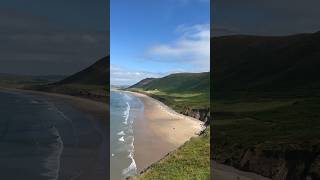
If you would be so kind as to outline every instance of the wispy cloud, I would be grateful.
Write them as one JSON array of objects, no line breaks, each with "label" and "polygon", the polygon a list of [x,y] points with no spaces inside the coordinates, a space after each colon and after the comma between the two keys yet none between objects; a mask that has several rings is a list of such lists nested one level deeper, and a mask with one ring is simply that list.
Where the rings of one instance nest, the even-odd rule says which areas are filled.
[{"label": "wispy cloud", "polygon": [[179,37],[171,42],[160,44],[155,45],[149,48],[146,53],[147,58],[156,61],[170,63],[170,62],[179,63],[185,63],[193,65],[200,71],[208,71],[210,66],[210,24],[198,24],[191,26],[181,25],[176,28],[175,32],[179,34]]},{"label": "wispy cloud", "polygon": [[[113,64],[111,64],[110,72],[111,78],[111,84],[116,85],[131,85],[143,79],[152,77],[155,78],[162,77],[173,73],[186,72],[192,72],[209,71],[210,65],[210,24],[198,24],[191,26],[181,25],[176,28],[174,32],[178,35],[177,38],[170,42],[163,44],[158,44],[151,47],[146,50],[145,54],[148,61],[153,61],[154,64],[160,63],[164,63],[168,67],[168,71],[164,72],[156,72],[141,71],[136,69],[132,69],[123,67]],[[185,68],[186,63],[187,64],[195,68],[190,69]]]},{"label": "wispy cloud", "polygon": [[117,65],[111,64],[110,66],[110,70],[111,84],[114,85],[132,85],[143,79],[148,78],[156,78],[161,77],[165,75],[164,73],[153,73],[151,72],[134,70],[123,67]]}]

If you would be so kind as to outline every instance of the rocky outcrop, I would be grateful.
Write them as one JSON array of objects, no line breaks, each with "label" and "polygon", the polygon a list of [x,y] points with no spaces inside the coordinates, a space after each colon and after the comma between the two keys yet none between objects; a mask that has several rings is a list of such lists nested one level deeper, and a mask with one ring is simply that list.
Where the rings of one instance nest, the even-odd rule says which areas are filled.
[{"label": "rocky outcrop", "polygon": [[314,160],[310,167],[310,168],[308,172],[308,176],[307,176],[310,180],[310,178],[313,179],[320,179],[320,155],[319,152],[317,156]]},{"label": "rocky outcrop", "polygon": [[206,125],[208,125],[210,121],[210,109],[208,108],[197,109],[191,108],[187,108],[182,112],[181,113],[181,114],[185,114],[184,115],[192,117],[200,120],[204,122],[205,122]]},{"label": "rocky outcrop", "polygon": [[239,164],[235,164],[233,165],[242,170],[256,173],[266,177],[272,178],[274,180],[313,180],[320,179],[320,141],[311,141],[309,142],[304,142],[297,144],[280,143],[276,144],[272,143],[263,143],[249,149],[245,152],[240,160]]}]

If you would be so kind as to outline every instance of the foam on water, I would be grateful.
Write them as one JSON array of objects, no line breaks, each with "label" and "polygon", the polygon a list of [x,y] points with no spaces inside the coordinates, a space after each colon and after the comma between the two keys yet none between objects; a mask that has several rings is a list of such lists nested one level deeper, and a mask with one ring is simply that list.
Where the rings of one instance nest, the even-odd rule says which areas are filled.
[{"label": "foam on water", "polygon": [[122,136],[126,135],[125,134],[124,131],[121,131],[117,133],[117,135]]},{"label": "foam on water", "polygon": [[137,168],[136,163],[134,157],[134,143],[133,128],[133,124],[136,114],[135,115],[136,109],[136,99],[126,93],[116,93],[111,97],[112,101],[111,105],[114,110],[111,114],[111,120],[114,125],[114,129],[112,129],[113,133],[112,134],[113,138],[117,143],[112,144],[112,155],[110,153],[111,161],[119,163],[118,169],[112,169],[113,175],[110,175],[116,179],[124,179],[129,176],[133,176],[137,174]]},{"label": "foam on water", "polygon": [[[132,136],[128,136],[127,140],[129,144],[128,150],[129,154],[128,157],[131,161],[130,165],[126,168],[122,170],[122,174],[127,177],[130,176],[136,175],[137,173],[137,169],[136,162],[135,162],[133,154],[134,154],[134,137]],[[127,132],[131,134],[133,134],[133,126],[132,128],[133,122],[133,118],[129,121],[129,125],[128,123],[130,112],[131,107],[130,106],[129,101],[133,99],[129,96],[130,95],[124,94],[125,98],[127,101],[126,103],[127,107],[125,111],[124,110],[125,119],[124,124],[127,125]],[[119,134],[123,132],[124,133],[123,131],[119,133]]]},{"label": "foam on water", "polygon": [[122,170],[122,174],[128,177],[128,176],[132,176],[137,174],[137,168],[136,163],[133,156],[134,152],[134,138],[135,137],[131,136],[132,137],[131,148],[129,148],[129,153],[128,157],[131,161],[130,165],[126,168]]},{"label": "foam on water", "polygon": [[125,141],[123,135],[120,139],[119,137],[119,141],[124,142]]},{"label": "foam on water", "polygon": [[123,117],[124,115],[125,119],[123,123],[126,125],[128,124],[128,121],[130,113],[130,106],[128,102],[126,102],[127,107],[125,111],[124,112]]}]

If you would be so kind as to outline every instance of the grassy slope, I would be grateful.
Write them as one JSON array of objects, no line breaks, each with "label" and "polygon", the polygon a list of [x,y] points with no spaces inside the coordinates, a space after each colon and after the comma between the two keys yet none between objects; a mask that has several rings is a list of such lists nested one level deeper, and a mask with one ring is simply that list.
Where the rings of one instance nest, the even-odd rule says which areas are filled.
[{"label": "grassy slope", "polygon": [[204,134],[198,137],[193,138],[178,149],[167,156],[165,158],[154,164],[144,173],[140,177],[134,178],[141,180],[148,180],[155,179],[153,180],[168,179],[181,179],[186,180],[190,179],[209,180],[210,178],[210,129],[207,129]]},{"label": "grassy slope", "polygon": [[[214,105],[213,109],[215,120],[212,125],[213,131],[212,157],[217,161],[243,169],[248,170],[271,177],[277,173],[276,168],[280,167],[277,160],[282,159],[286,161],[286,167],[289,168],[288,179],[302,178],[311,174],[315,177],[320,177],[320,171],[312,165],[320,151],[320,115],[319,110],[320,106],[319,89],[319,69],[320,65],[318,60],[320,49],[318,41],[320,33],[283,37],[272,37],[234,36],[213,39],[213,52],[216,56],[213,66],[214,84]],[[242,164],[241,162],[248,151],[261,152],[259,159],[250,158],[251,162],[259,161],[262,163],[254,165]],[[273,164],[263,162],[264,158],[272,160]]]},{"label": "grassy slope", "polygon": [[61,81],[57,83],[55,83],[56,85],[71,84],[81,84],[92,85],[109,86],[109,65],[110,57],[108,56],[99,60],[87,68],[66,78]]},{"label": "grassy slope", "polygon": [[240,161],[242,155],[245,150],[258,144],[274,144],[276,147],[278,143],[290,144],[291,143],[299,143],[303,141],[311,141],[316,139],[320,139],[320,121],[318,121],[320,114],[318,110],[320,107],[320,98],[302,98],[300,99],[285,99],[281,101],[276,101],[272,99],[251,101],[233,102],[219,102],[215,103],[215,122],[213,123],[216,154],[214,155],[218,160],[227,162],[231,164],[237,165]]},{"label": "grassy slope", "polygon": [[109,56],[99,60],[95,63],[89,67],[62,80],[54,83],[46,84],[31,86],[25,87],[28,89],[58,93],[66,94],[76,96],[105,101],[109,95],[109,66]]},{"label": "grassy slope", "polygon": [[56,81],[60,80],[64,78],[63,76],[33,76],[19,75],[1,74],[0,75],[0,85],[1,87],[16,88],[22,88],[26,86],[38,85],[52,83]]},{"label": "grassy slope", "polygon": [[194,109],[201,108],[208,108],[209,106],[209,94],[204,92],[175,92],[170,92],[158,90],[146,90],[139,88],[132,88],[129,90],[133,91],[140,92],[148,95],[154,98],[159,100],[178,112],[181,112],[187,108],[196,108]]},{"label": "grassy slope", "polygon": [[81,84],[69,83],[71,84],[66,84],[55,86],[57,85],[48,85],[34,86],[30,88],[36,90],[51,92],[56,93],[58,93],[71,95],[78,96],[86,96],[90,95],[103,96],[108,96],[109,88],[105,86],[101,85],[97,85]]},{"label": "grassy slope", "polygon": [[320,39],[320,32],[312,34],[306,34],[278,37],[241,36],[234,36],[213,38],[211,47],[212,53],[216,55],[212,65],[214,80],[215,92],[219,94],[214,98],[218,98],[222,93],[226,93],[227,97],[236,92],[245,94],[254,93],[260,96],[268,93],[272,95],[290,95],[305,94],[309,91],[310,93],[319,92],[320,86],[319,78],[320,72],[318,69],[320,66],[319,56],[320,58],[320,44],[318,43]]},{"label": "grassy slope", "polygon": [[[214,148],[211,150],[212,156],[217,161],[243,170],[250,171],[269,177],[275,177],[285,161],[285,167],[289,170],[287,179],[302,179],[307,176],[311,176],[315,179],[320,178],[320,163],[319,159],[320,147],[320,114],[319,110],[320,106],[320,98],[308,98],[272,99],[262,99],[234,101],[221,101],[215,102],[214,109],[215,120],[212,125],[213,131],[212,140]],[[248,157],[244,155],[251,153]]]},{"label": "grassy slope", "polygon": [[130,87],[129,90],[134,91],[145,93],[163,102],[178,112],[181,112],[187,108],[209,108],[209,88],[210,80],[209,73],[182,73],[180,74],[175,74],[167,76],[163,78],[155,79],[147,83],[137,84]]}]

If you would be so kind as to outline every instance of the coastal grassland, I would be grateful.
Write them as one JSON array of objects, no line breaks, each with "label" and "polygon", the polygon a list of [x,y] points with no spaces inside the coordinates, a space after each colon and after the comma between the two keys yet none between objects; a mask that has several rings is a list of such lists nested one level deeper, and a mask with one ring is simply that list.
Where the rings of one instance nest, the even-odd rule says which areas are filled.
[{"label": "coastal grassland", "polygon": [[190,179],[195,180],[195,179],[204,180],[210,180],[210,127],[204,131],[204,133],[198,137],[193,137],[183,145],[173,152],[168,155],[158,162],[157,162],[152,165],[140,176],[133,178],[139,180],[146,180],[177,179],[186,180]]},{"label": "coastal grassland", "polygon": [[167,76],[160,78],[147,78],[129,87],[127,90],[134,91],[146,94],[164,103],[176,111],[181,113],[191,109],[209,109],[210,89],[210,72],[205,72],[203,73],[181,73],[171,74]]},{"label": "coastal grassland", "polygon": [[109,87],[101,85],[80,84],[79,84],[61,84],[63,85],[53,86],[52,89],[54,91],[60,91],[61,93],[70,94],[75,94],[79,93],[80,94],[84,94],[86,93],[100,95],[106,95],[108,91]]},{"label": "coastal grassland", "polygon": [[[311,98],[305,97],[299,97],[295,98],[273,98],[263,99],[259,98],[253,99],[220,100],[215,101],[213,109],[215,119],[212,124],[213,132],[212,136],[214,144],[212,155],[216,161],[244,169],[253,170],[244,166],[240,163],[245,154],[248,150],[261,151],[270,159],[275,158],[281,158],[282,154],[284,159],[298,160],[299,156],[294,154],[304,153],[316,155],[320,153],[320,110],[320,97],[315,97]],[[307,161],[305,167],[311,166],[313,160],[307,158],[307,155],[301,155],[303,161]]]},{"label": "coastal grassland", "polygon": [[[99,101],[108,102],[109,92],[109,78],[108,80],[109,74],[109,56],[100,59],[90,66],[72,75],[65,77],[61,77],[49,82],[38,84],[25,84],[22,88],[24,89],[40,91],[55,93],[59,93],[69,95],[81,97]],[[46,77],[51,77],[50,75]]]},{"label": "coastal grassland", "polygon": [[65,77],[63,76],[32,76],[14,75],[0,74],[0,87],[13,88],[23,88],[26,86],[31,86],[47,84],[55,82]]},{"label": "coastal grassland", "polygon": [[130,88],[130,91],[132,91],[146,94],[162,102],[173,109],[178,112],[182,112],[183,111],[187,108],[197,109],[200,108],[209,108],[210,101],[209,100],[209,91],[178,91],[169,91],[154,89],[156,90],[147,90],[140,88]]},{"label": "coastal grassland", "polygon": [[74,84],[55,84],[35,86],[29,86],[24,88],[28,89],[55,93],[67,94],[68,95],[83,97],[92,99],[97,98],[97,101],[99,98],[108,97],[109,95],[109,88],[108,86],[98,85],[82,84],[78,84],[72,83]]}]

